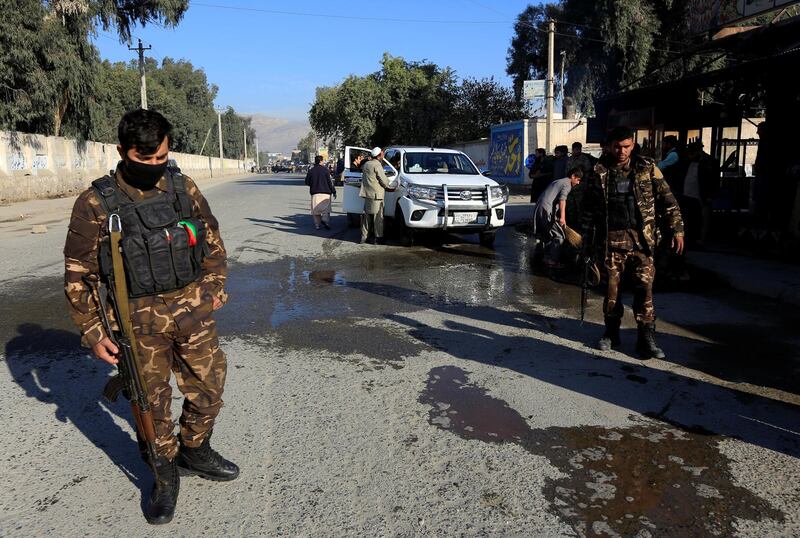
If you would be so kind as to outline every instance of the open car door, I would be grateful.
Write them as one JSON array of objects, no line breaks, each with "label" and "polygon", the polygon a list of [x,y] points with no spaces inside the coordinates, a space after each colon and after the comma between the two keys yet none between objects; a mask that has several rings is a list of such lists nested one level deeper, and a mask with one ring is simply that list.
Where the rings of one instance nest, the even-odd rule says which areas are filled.
[{"label": "open car door", "polygon": [[[359,195],[361,184],[362,173],[361,168],[361,163],[365,162],[371,153],[371,149],[350,146],[346,146],[344,154],[343,191],[342,206],[343,210],[347,215],[349,226],[353,227],[359,224],[364,205],[363,200]],[[397,172],[384,159],[383,164],[390,182],[397,177]],[[355,162],[359,156],[363,156],[359,164]]]}]

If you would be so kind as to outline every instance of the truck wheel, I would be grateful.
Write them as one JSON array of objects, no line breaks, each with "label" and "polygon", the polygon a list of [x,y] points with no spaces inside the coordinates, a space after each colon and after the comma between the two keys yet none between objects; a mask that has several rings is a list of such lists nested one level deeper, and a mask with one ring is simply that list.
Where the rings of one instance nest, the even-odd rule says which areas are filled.
[{"label": "truck wheel", "polygon": [[347,224],[349,228],[353,228],[361,226],[360,225],[360,215],[353,213],[347,213]]},{"label": "truck wheel", "polygon": [[496,231],[488,231],[486,232],[480,232],[479,237],[479,241],[480,245],[489,248],[493,248],[495,242],[496,236]]},{"label": "truck wheel", "polygon": [[405,217],[403,213],[402,208],[398,205],[395,212],[395,225],[401,244],[406,247],[413,246],[415,242],[415,231],[407,226],[405,221]]}]

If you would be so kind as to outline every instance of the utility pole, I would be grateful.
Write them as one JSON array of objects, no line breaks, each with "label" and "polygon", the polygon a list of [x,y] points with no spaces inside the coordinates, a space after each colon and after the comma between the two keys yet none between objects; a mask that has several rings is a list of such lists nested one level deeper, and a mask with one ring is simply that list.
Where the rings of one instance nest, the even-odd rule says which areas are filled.
[{"label": "utility pole", "polygon": [[546,85],[547,83],[546,106],[546,112],[547,116],[546,123],[546,150],[548,153],[552,151],[551,140],[554,100],[554,43],[555,21],[551,18],[548,22],[548,67]]},{"label": "utility pole", "polygon": [[256,165],[257,169],[260,169],[260,159],[258,141],[258,140],[257,136],[254,140],[255,144],[256,158]]},{"label": "utility pole", "polygon": [[245,161],[244,165],[246,166],[247,156],[247,132],[246,128],[247,127],[243,128],[244,152],[244,161]]},{"label": "utility pole", "polygon": [[144,51],[152,48],[153,46],[143,47],[140,39],[139,39],[137,48],[128,47],[131,51],[135,50],[138,51],[140,76],[141,108],[145,110],[148,108],[147,101],[146,79],[144,59]]},{"label": "utility pole", "polygon": [[221,116],[221,111],[217,109],[218,121],[218,132],[219,148],[220,168],[224,168],[223,151],[222,133]]}]

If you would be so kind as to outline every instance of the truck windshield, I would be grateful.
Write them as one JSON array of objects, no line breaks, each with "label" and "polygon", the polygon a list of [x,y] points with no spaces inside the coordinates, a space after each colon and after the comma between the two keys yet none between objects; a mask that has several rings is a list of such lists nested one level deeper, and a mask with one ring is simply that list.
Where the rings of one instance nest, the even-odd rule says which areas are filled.
[{"label": "truck windshield", "polygon": [[410,174],[430,174],[435,173],[477,175],[480,174],[464,154],[457,153],[421,152],[417,153],[413,152],[406,152],[404,162],[404,172]]}]

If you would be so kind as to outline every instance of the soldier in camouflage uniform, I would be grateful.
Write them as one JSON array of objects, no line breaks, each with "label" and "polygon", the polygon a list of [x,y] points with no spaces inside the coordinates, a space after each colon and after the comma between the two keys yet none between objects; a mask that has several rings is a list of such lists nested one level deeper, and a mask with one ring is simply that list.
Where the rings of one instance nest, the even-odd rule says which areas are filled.
[{"label": "soldier in camouflage uniform", "polygon": [[[213,312],[225,304],[226,254],[216,221],[205,198],[190,178],[175,174],[166,168],[171,125],[158,112],[138,110],[124,115],[119,127],[121,161],[112,180],[122,194],[134,203],[166,195],[169,186],[182,179],[185,192],[191,202],[191,214],[205,223],[206,244],[198,278],[180,289],[130,299],[131,322],[139,345],[141,368],[147,384],[156,432],[158,482],[154,486],[145,515],[150,523],[168,523],[173,517],[179,488],[179,474],[195,474],[213,480],[233,480],[239,475],[238,467],[220,456],[209,444],[214,422],[223,404],[222,397],[226,373],[226,357],[219,345]],[[116,365],[118,350],[103,328],[98,312],[102,304],[92,283],[103,279],[99,257],[101,243],[108,234],[108,216],[97,190],[93,187],[80,194],[74,205],[65,246],[65,288],[70,314],[82,333],[82,344],[92,349],[97,358]],[[171,413],[170,372],[185,398],[180,419],[180,441],[176,438]],[[108,315],[115,329],[114,313],[106,301]]]},{"label": "soldier in camouflage uniform", "polygon": [[582,221],[584,237],[590,237],[593,228],[596,247],[599,240],[603,247],[608,278],[608,284],[604,307],[605,332],[599,342],[600,350],[608,350],[620,344],[620,326],[623,313],[620,282],[626,270],[631,270],[634,282],[634,298],[633,309],[638,328],[637,351],[643,359],[666,357],[655,341],[655,312],[653,304],[652,289],[655,272],[653,256],[659,237],[658,224],[664,222],[672,230],[672,246],[679,255],[684,247],[684,229],[679,206],[661,172],[650,158],[630,155],[634,145],[632,130],[625,127],[617,127],[611,131],[608,142],[610,150],[595,166],[585,194]]}]

